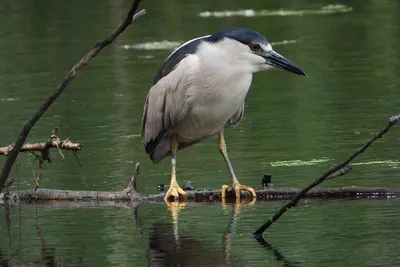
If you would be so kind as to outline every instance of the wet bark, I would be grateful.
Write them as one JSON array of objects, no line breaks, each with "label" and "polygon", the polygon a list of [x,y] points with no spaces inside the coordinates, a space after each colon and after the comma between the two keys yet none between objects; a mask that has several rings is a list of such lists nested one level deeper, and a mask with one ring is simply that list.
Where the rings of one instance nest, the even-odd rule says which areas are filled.
[{"label": "wet bark", "polygon": [[[164,193],[147,195],[134,191],[129,191],[125,190],[119,191],[89,191],[50,189],[39,189],[35,192],[33,188],[32,190],[24,190],[7,192],[0,195],[1,199],[6,202],[29,201],[96,201],[100,202],[105,201],[121,201],[146,202],[164,202]],[[364,187],[350,186],[348,187],[315,188],[302,195],[301,199],[328,199],[351,198],[379,198],[400,197],[400,189],[383,187]],[[255,189],[257,196],[257,201],[271,201],[292,199],[296,195],[301,192],[302,188],[262,188],[260,189]],[[221,189],[218,190],[198,190],[186,191],[189,202],[221,202]],[[241,197],[243,201],[251,201],[251,195],[247,192],[242,192]],[[227,196],[227,201],[234,200],[234,192],[232,191]]]}]

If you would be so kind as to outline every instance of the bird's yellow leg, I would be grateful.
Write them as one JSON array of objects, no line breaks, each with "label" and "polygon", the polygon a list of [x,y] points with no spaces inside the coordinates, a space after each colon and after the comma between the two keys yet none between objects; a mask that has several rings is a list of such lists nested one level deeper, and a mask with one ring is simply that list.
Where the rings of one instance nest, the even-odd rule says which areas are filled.
[{"label": "bird's yellow leg", "polygon": [[[256,199],[256,194],[253,188],[250,187],[245,185],[241,185],[236,177],[232,166],[229,159],[224,138],[223,130],[219,133],[218,138],[218,140],[219,150],[223,157],[225,161],[231,177],[232,179],[232,186],[235,191],[236,201],[236,202],[240,202],[240,192],[241,190],[245,190],[251,193],[253,201],[254,200]],[[222,185],[222,199],[226,199],[226,190],[230,187],[227,185]]]},{"label": "bird's yellow leg", "polygon": [[165,200],[167,202],[169,202],[170,195],[174,197],[174,201],[179,201],[179,196],[180,194],[185,202],[187,199],[186,192],[183,190],[181,188],[177,182],[176,177],[176,155],[178,148],[178,143],[176,134],[172,134],[170,142],[171,146],[172,159],[171,164],[171,173],[170,186],[167,192],[166,191]]}]

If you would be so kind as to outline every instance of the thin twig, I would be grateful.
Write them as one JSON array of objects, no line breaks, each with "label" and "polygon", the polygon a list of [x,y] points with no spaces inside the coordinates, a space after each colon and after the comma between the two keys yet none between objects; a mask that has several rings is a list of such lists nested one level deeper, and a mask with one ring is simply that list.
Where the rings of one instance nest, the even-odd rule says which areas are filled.
[{"label": "thin twig", "polygon": [[362,153],[378,139],[382,137],[386,133],[388,132],[390,128],[400,120],[400,115],[398,115],[390,118],[388,123],[386,127],[382,129],[379,133],[375,135],[366,143],[360,148],[351,154],[348,159],[330,169],[322,175],[312,183],[300,191],[291,201],[284,205],[258,229],[252,235],[257,238],[269,227],[278,219],[288,210],[292,207],[296,205],[303,196],[311,189],[324,181],[327,177],[331,175],[337,171],[345,167],[355,158]]},{"label": "thin twig", "polygon": [[101,41],[96,43],[92,50],[91,50],[77,63],[73,67],[64,79],[60,83],[53,92],[49,98],[45,100],[45,101],[39,109],[25,124],[5,162],[0,177],[0,194],[4,186],[4,184],[17,157],[21,148],[25,142],[30,131],[35,124],[43,115],[46,111],[75,77],[78,74],[79,70],[86,66],[102,49],[114,41],[134,20],[145,14],[144,10],[134,16],[134,14],[139,6],[140,0],[134,0],[126,18],[124,22],[120,24],[117,28],[113,30],[107,38]]},{"label": "thin twig", "polygon": [[82,172],[83,172],[83,166],[79,158],[78,152],[77,151],[73,151],[74,156]]},{"label": "thin twig", "polygon": [[124,191],[127,195],[128,194],[132,192],[139,194],[138,190],[137,189],[137,182],[139,178],[140,172],[140,163],[136,163],[135,168],[132,175],[130,182],[127,187],[127,188],[124,189]]},{"label": "thin twig", "polygon": [[35,181],[35,185],[34,192],[36,192],[39,187],[39,183],[42,177],[43,172],[44,168],[43,166],[44,166],[43,158],[40,156],[33,153],[31,153],[35,155],[35,160],[38,160],[39,173],[37,177],[36,175],[33,166],[33,161],[32,163],[29,158],[28,160],[28,162],[29,160],[32,171],[32,174]]},{"label": "thin twig", "polygon": [[[59,146],[59,145],[61,141],[59,137],[58,138],[59,134],[59,127],[57,126],[55,127],[54,127],[52,131],[52,135],[50,139],[53,139],[53,137],[56,141],[56,146],[62,158],[62,159],[66,159],[65,158]],[[64,142],[65,144],[67,140],[65,140]]]}]

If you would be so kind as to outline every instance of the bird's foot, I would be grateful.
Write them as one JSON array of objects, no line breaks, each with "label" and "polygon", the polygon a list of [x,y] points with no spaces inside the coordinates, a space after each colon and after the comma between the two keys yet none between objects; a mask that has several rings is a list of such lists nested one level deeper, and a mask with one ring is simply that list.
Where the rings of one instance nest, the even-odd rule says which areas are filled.
[{"label": "bird's foot", "polygon": [[240,191],[243,190],[248,191],[252,196],[252,201],[255,201],[256,199],[256,195],[255,190],[251,187],[237,183],[230,186],[226,185],[222,185],[222,196],[221,194],[222,199],[226,199],[226,195],[227,191],[231,188],[235,191],[236,202],[240,202]]},{"label": "bird's foot", "polygon": [[180,201],[180,196],[181,196],[183,201],[187,201],[187,196],[185,191],[176,183],[172,184],[171,183],[170,187],[166,193],[165,197],[165,201],[168,202],[170,202],[171,197],[173,197],[173,201]]}]

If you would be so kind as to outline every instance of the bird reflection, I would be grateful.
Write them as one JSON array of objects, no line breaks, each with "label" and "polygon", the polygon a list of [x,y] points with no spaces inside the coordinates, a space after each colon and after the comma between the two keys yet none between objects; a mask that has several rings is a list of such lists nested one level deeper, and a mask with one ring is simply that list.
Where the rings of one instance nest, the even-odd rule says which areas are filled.
[{"label": "bird reflection", "polygon": [[[182,267],[189,266],[193,267],[202,266],[213,266],[217,267],[228,266],[232,267],[247,266],[244,260],[238,257],[232,258],[231,252],[231,248],[236,232],[236,223],[242,207],[255,204],[254,202],[244,203],[234,203],[231,205],[223,200],[222,205],[225,210],[232,206],[231,216],[225,232],[222,236],[222,246],[220,247],[210,245],[195,237],[179,232],[178,216],[181,209],[185,207],[186,203],[182,202],[173,202],[168,205],[172,218],[172,222],[162,222],[154,223],[151,229],[147,253],[148,267],[161,267],[178,266]],[[270,252],[273,257],[285,267],[293,267],[296,265],[291,262],[280,253],[277,248],[273,247],[262,238],[257,240],[261,247]]]},{"label": "bird reflection", "polygon": [[149,267],[163,267],[178,266],[182,267],[189,266],[193,267],[202,266],[234,266],[226,262],[222,251],[217,248],[209,246],[206,244],[201,242],[193,237],[185,236],[180,236],[178,241],[174,234],[174,228],[172,224],[164,223],[156,223],[153,227],[149,240],[149,247],[147,255]]},{"label": "bird reflection", "polygon": [[170,203],[169,207],[172,217],[172,223],[164,222],[155,223],[152,228],[149,239],[149,247],[147,252],[148,264],[149,267],[161,267],[178,266],[182,267],[189,266],[193,267],[202,266],[213,266],[217,267],[228,266],[241,266],[239,265],[234,265],[229,262],[229,257],[227,257],[225,249],[222,250],[218,247],[210,246],[192,236],[183,235],[179,233],[178,224],[178,218],[179,212],[185,205],[185,203],[174,202],[177,204]]}]

